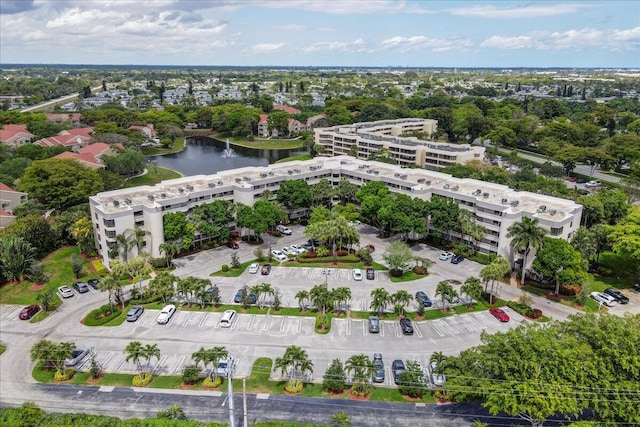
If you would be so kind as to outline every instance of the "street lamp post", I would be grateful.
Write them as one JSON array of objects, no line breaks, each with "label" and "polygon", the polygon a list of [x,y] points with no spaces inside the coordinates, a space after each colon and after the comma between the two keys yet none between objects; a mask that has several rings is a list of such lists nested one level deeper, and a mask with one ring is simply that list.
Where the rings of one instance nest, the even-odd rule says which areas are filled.
[{"label": "street lamp post", "polygon": [[324,286],[326,290],[328,287],[328,277],[331,273],[331,269],[326,269],[326,267],[323,271],[324,279]]}]

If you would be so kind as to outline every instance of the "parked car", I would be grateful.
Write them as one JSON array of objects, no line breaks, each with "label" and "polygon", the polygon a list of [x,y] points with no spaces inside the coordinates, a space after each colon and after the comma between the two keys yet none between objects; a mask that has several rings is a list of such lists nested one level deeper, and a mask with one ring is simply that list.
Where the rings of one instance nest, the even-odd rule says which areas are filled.
[{"label": "parked car", "polygon": [[99,290],[99,286],[100,282],[98,279],[89,279],[87,282],[87,284],[95,290]]},{"label": "parked car", "polygon": [[577,178],[575,182],[579,184],[585,184],[587,181],[585,179],[581,178]]},{"label": "parked car", "polygon": [[[257,300],[257,296],[252,292],[248,292],[248,298],[249,304],[256,304]],[[238,290],[234,297],[234,302],[237,303],[242,303],[242,289],[241,289],[239,290]]]},{"label": "parked car", "polygon": [[380,331],[380,322],[378,317],[376,316],[370,316],[368,319],[368,327],[369,333],[379,333]]},{"label": "parked car", "polygon": [[451,263],[454,264],[458,264],[464,260],[465,259],[463,255],[453,255],[455,256],[451,257]]},{"label": "parked car", "polygon": [[309,239],[307,243],[313,247],[311,248],[316,248],[320,246],[321,246],[321,242],[319,240],[315,239]]},{"label": "parked car", "polygon": [[161,311],[157,319],[157,323],[160,324],[167,324],[176,311],[176,307],[172,304],[167,304]]},{"label": "parked car", "polygon": [[371,252],[374,252],[375,250],[375,246],[371,244],[367,244],[365,247],[371,250]]},{"label": "parked car", "polygon": [[288,259],[287,257],[282,251],[278,250],[272,250],[272,256],[281,262],[286,260]]},{"label": "parked car", "polygon": [[28,320],[30,319],[36,314],[40,311],[40,306],[36,304],[32,304],[22,309],[19,314],[19,319],[24,320]]},{"label": "parked car", "polygon": [[434,386],[443,386],[446,380],[445,374],[437,373],[438,369],[438,362],[434,361],[430,363],[431,380]]},{"label": "parked car", "polygon": [[306,250],[304,251],[310,251],[314,250],[314,248],[311,244],[307,243],[305,243],[301,245],[300,246]]},{"label": "parked car", "polygon": [[640,283],[639,283],[632,285],[632,289],[635,291],[640,292]]},{"label": "parked car", "polygon": [[219,377],[226,378],[228,373],[228,369],[233,366],[232,365],[232,359],[230,358],[226,358],[224,359],[220,359],[216,368],[216,373]]},{"label": "parked car", "polygon": [[488,310],[492,315],[502,322],[508,322],[510,319],[506,312],[500,308],[496,307],[492,307]]},{"label": "parked car", "polygon": [[418,303],[418,304],[422,304],[425,307],[431,307],[432,303],[429,297],[422,291],[418,291],[415,296]]},{"label": "parked car", "polygon": [[366,276],[367,280],[374,280],[375,278],[375,272],[373,268],[367,268],[366,271]]},{"label": "parked car", "polygon": [[75,295],[71,288],[65,285],[58,288],[58,291],[62,298],[69,298],[74,296]]},{"label": "parked car", "polygon": [[290,246],[290,250],[291,249],[299,254],[305,253],[307,250],[302,245],[294,244]]},{"label": "parked car", "polygon": [[220,327],[226,328],[230,328],[235,320],[237,316],[237,312],[234,310],[226,310],[223,314],[221,319],[220,322]]},{"label": "parked car", "polygon": [[597,292],[591,292],[590,297],[600,304],[602,304],[608,307],[612,307],[612,306],[616,305],[616,303],[615,299],[611,296],[603,293]]},{"label": "parked car", "polygon": [[608,288],[604,290],[604,293],[613,297],[618,303],[623,304],[628,304],[630,299],[619,290],[615,288]]},{"label": "parked car", "polygon": [[83,282],[76,282],[73,284],[73,288],[79,293],[85,293],[89,292],[89,288],[87,284]]},{"label": "parked car", "polygon": [[293,251],[288,247],[286,246],[281,249],[282,253],[284,253],[286,255],[293,254]]},{"label": "parked car", "polygon": [[384,383],[385,377],[385,373],[384,364],[382,359],[382,355],[379,353],[375,353],[373,357],[373,363],[375,367],[375,371],[372,376],[372,381],[378,383]]},{"label": "parked car", "polygon": [[402,331],[404,335],[413,335],[414,331],[411,320],[407,318],[402,318],[400,321],[400,326]]},{"label": "parked car", "polygon": [[454,254],[451,252],[442,252],[439,257],[440,260],[445,261],[450,260],[453,256]]},{"label": "parked car", "polygon": [[363,279],[363,275],[361,270],[359,269],[353,269],[353,276],[354,280],[359,281],[360,281]]},{"label": "parked car", "polygon": [[65,359],[64,364],[65,366],[70,367],[75,366],[85,358],[89,352],[89,348],[76,348],[72,353],[71,357],[67,359]]},{"label": "parked car", "polygon": [[602,184],[601,183],[601,182],[597,180],[591,180],[593,181],[589,181],[584,185],[587,187],[596,187]]},{"label": "parked car", "polygon": [[258,263],[252,263],[249,267],[248,272],[249,270],[249,273],[253,274],[257,273],[260,268],[260,264]]},{"label": "parked car", "polygon": [[446,294],[445,293],[444,298],[448,303],[455,304],[459,303],[459,298],[457,295],[453,295],[453,297],[450,296],[452,295]]},{"label": "parked car", "polygon": [[144,307],[139,305],[137,305],[130,308],[126,315],[126,321],[130,322],[134,322],[138,320],[142,315],[144,311]]},{"label": "parked car", "polygon": [[399,384],[399,380],[400,374],[406,370],[404,362],[401,360],[394,360],[392,363],[392,371],[394,376],[394,380],[395,384]]},{"label": "parked car", "polygon": [[239,247],[238,243],[234,241],[229,241],[226,246],[232,249],[238,249]]},{"label": "parked car", "polygon": [[292,233],[291,229],[281,224],[276,227],[276,231],[283,234],[287,235],[291,235]]},{"label": "parked car", "polygon": [[269,274],[271,270],[271,264],[265,264],[264,266],[263,264],[261,271],[261,275],[269,275]]}]

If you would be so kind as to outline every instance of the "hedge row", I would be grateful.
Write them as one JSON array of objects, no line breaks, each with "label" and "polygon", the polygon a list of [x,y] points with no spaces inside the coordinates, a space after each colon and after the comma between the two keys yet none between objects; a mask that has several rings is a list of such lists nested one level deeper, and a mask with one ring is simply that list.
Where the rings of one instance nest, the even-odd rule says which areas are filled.
[{"label": "hedge row", "polygon": [[105,304],[105,305],[93,310],[85,317],[84,322],[85,326],[100,326],[105,324],[119,316],[122,312],[122,310],[114,304],[113,307],[113,311],[109,314],[105,314],[110,311],[111,308],[109,304]]},{"label": "hedge row", "polygon": [[[302,255],[298,255],[300,256],[296,257],[297,261],[301,263],[326,263],[333,262],[334,258],[333,256],[306,258]],[[339,256],[336,258],[338,262],[347,263],[356,263],[361,262],[361,259],[354,254],[350,254],[345,256]]]}]

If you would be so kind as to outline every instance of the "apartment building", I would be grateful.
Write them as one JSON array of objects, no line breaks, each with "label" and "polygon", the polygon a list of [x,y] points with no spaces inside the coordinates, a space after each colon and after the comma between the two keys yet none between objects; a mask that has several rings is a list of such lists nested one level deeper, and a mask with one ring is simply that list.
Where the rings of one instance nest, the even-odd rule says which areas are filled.
[{"label": "apartment building", "polygon": [[[421,169],[409,169],[383,163],[359,160],[349,156],[317,158],[309,161],[297,161],[260,167],[251,167],[222,171],[215,174],[190,176],[161,182],[153,186],[142,186],[99,193],[89,198],[96,245],[105,265],[109,266],[109,249],[115,245],[117,235],[138,226],[147,231],[144,247],[154,257],[162,257],[159,248],[163,242],[163,215],[170,212],[188,212],[193,207],[219,199],[250,205],[260,198],[264,190],[277,191],[281,183],[299,178],[312,185],[325,178],[335,186],[344,178],[359,186],[372,181],[383,181],[392,191],[427,200],[436,195],[449,198],[474,214],[475,220],[485,226],[487,234],[478,244],[480,252],[501,254],[511,260],[510,240],[506,236],[508,227],[525,216],[537,218],[541,226],[547,229],[552,237],[570,240],[579,226],[583,207],[570,200],[513,190],[507,186],[469,179],[459,179],[443,173]],[[134,246],[130,255],[135,255],[137,250]]]},{"label": "apartment building", "polygon": [[314,129],[315,144],[323,146],[325,150],[324,154],[331,156],[348,155],[355,155],[360,159],[367,159],[371,154],[383,149],[387,149],[389,157],[395,158],[400,166],[417,166],[434,170],[455,164],[463,164],[471,160],[483,160],[485,147],[474,147],[468,144],[454,144],[421,140],[409,134],[418,132],[431,136],[437,131],[437,120],[413,118],[404,119],[387,120]]},{"label": "apartment building", "polygon": [[17,220],[14,211],[15,209],[28,201],[28,194],[23,192],[15,191],[10,187],[1,182],[0,183],[0,232]]}]

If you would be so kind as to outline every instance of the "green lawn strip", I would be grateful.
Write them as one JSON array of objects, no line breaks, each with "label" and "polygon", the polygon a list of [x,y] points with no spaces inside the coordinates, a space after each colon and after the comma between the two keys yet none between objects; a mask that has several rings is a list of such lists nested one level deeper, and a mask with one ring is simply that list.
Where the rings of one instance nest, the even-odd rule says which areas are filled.
[{"label": "green lawn strip", "polygon": [[488,306],[481,302],[474,302],[472,306],[468,308],[466,304],[460,305],[453,307],[454,311],[458,314],[462,314],[486,310],[488,309]]},{"label": "green lawn strip", "polygon": [[83,267],[83,274],[79,279],[74,276],[71,265],[71,257],[73,253],[80,254],[78,247],[64,247],[52,253],[42,261],[43,269],[49,280],[41,290],[37,291],[28,290],[33,285],[33,282],[27,281],[17,284],[6,284],[0,287],[0,303],[5,304],[16,304],[25,305],[37,303],[36,298],[38,294],[46,292],[52,292],[54,308],[61,303],[59,297],[57,297],[57,288],[64,285],[70,286],[77,281],[86,281],[97,276],[90,271],[89,262],[82,257],[81,260]]},{"label": "green lawn strip", "polygon": [[210,274],[210,276],[223,277],[237,277],[241,275],[245,270],[248,266],[257,261],[256,259],[242,263],[238,268],[231,268],[226,272],[219,270]]},{"label": "green lawn strip", "polygon": [[165,180],[179,178],[183,175],[170,169],[159,167],[147,166],[147,173],[141,176],[136,177],[126,181],[126,187],[133,187],[145,185],[153,185]]},{"label": "green lawn strip", "polygon": [[396,283],[412,281],[427,277],[429,275],[420,275],[416,274],[412,271],[408,271],[408,272],[403,273],[401,277],[398,277],[390,276],[391,283],[392,282]]},{"label": "green lawn strip", "polygon": [[174,389],[181,389],[182,383],[182,376],[174,376],[154,375],[153,380],[149,386],[151,388]]},{"label": "green lawn strip", "polygon": [[184,150],[185,146],[185,137],[178,137],[168,148],[160,147],[156,147],[150,146],[141,148],[142,153],[146,156],[158,155],[171,154],[179,152]]},{"label": "green lawn strip", "polygon": [[[288,261],[281,264],[278,266],[285,267],[315,268],[325,268],[348,269],[359,269],[363,270],[367,268],[373,268],[374,270],[383,271],[389,269],[385,266],[375,262],[371,265],[367,265],[362,262],[358,262],[340,263],[340,260],[338,258],[338,264],[334,264],[333,261],[326,262],[301,263],[293,261]],[[273,264],[277,266],[277,263]]]},{"label": "green lawn strip", "polygon": [[274,163],[282,163],[299,160],[304,161],[314,159],[312,158],[314,157],[309,154],[303,154],[305,155],[300,155],[287,157],[279,160]]},{"label": "green lawn strip", "polygon": [[0,355],[2,355],[6,350],[6,346],[1,344],[0,345]]}]

